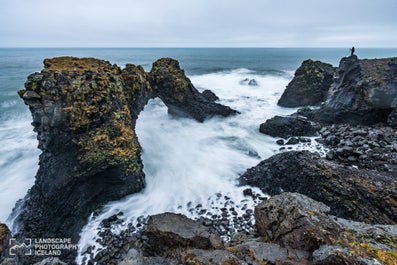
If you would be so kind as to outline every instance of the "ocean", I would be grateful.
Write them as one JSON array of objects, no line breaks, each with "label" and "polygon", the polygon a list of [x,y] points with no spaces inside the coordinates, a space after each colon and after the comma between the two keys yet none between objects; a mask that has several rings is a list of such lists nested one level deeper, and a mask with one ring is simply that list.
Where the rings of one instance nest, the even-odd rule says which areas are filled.
[{"label": "ocean", "polygon": [[[150,71],[151,65],[157,58],[170,57],[177,59],[187,75],[198,90],[210,89],[218,95],[221,103],[240,111],[240,115],[227,118],[213,118],[201,123],[188,119],[170,117],[164,104],[158,99],[151,100],[140,115],[136,125],[136,131],[143,150],[142,156],[147,185],[143,191],[107,205],[99,215],[90,219],[81,234],[80,251],[95,241],[97,227],[102,219],[122,211],[126,220],[133,222],[139,217],[169,211],[183,213],[194,218],[196,213],[191,211],[191,205],[201,205],[209,209],[218,209],[224,202],[217,194],[225,195],[238,204],[245,204],[251,208],[255,202],[247,200],[242,193],[244,187],[237,187],[237,178],[248,168],[278,152],[279,148],[274,138],[258,133],[259,124],[276,115],[285,115],[293,113],[296,109],[277,107],[277,101],[299,65],[306,59],[320,60],[337,66],[340,58],[349,55],[349,49],[279,48],[147,48],[104,49],[100,48],[84,49],[37,48],[33,49],[0,49],[0,222],[9,223],[8,217],[16,201],[24,197],[27,191],[33,184],[38,165],[39,151],[28,108],[18,96],[17,91],[23,88],[25,80],[30,73],[41,70],[43,59],[59,56],[95,57],[107,60],[122,67],[128,63],[142,65],[146,71]],[[363,49],[358,48],[355,53],[361,58],[379,58],[397,56],[397,49]],[[311,145],[296,145],[295,149],[313,149],[321,152],[323,148],[313,141]],[[248,86],[248,80],[256,79],[258,86]]]}]

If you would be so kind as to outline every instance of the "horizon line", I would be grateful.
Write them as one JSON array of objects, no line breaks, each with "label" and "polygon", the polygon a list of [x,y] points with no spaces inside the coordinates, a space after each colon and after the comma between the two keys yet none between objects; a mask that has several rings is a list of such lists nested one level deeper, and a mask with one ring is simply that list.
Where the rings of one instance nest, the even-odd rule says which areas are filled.
[{"label": "horizon line", "polygon": [[[185,47],[175,46],[154,46],[150,47],[136,46],[91,46],[93,47],[85,46],[24,46],[14,46],[16,47],[8,46],[0,46],[0,49],[206,49],[204,48],[213,49],[237,49],[241,48],[248,49],[342,49],[351,48],[351,46],[340,46],[330,47],[312,46],[314,47],[306,46],[290,46],[286,47],[284,46],[280,47],[270,46],[226,46],[222,47],[220,46],[189,46]],[[352,45],[357,48],[362,49],[397,49],[397,47],[374,47],[370,46],[368,47],[362,46],[358,46]]]}]

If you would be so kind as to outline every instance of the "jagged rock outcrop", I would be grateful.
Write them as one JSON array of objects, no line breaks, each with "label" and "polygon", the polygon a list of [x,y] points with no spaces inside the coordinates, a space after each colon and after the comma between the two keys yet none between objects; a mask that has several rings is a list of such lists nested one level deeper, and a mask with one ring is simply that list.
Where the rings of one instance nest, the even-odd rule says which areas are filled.
[{"label": "jagged rock outcrop", "polygon": [[207,89],[202,92],[202,96],[208,100],[209,101],[214,102],[218,100],[219,100],[219,98],[215,93],[210,90]]},{"label": "jagged rock outcrop", "polygon": [[344,218],[372,223],[389,224],[397,224],[397,202],[396,198],[397,190],[397,183],[394,177],[389,175],[370,170],[356,169],[342,166],[322,158],[318,154],[305,151],[292,151],[278,154],[273,156],[268,159],[261,162],[256,166],[247,170],[240,178],[241,185],[250,185],[258,187],[266,193],[273,195],[279,194],[283,192],[297,192],[308,196],[331,207],[331,214]]},{"label": "jagged rock outcrop", "polygon": [[284,92],[278,102],[278,105],[285,107],[295,107],[319,105],[327,99],[328,92],[333,82],[333,76],[336,68],[329,64],[318,61],[309,60],[303,62],[300,67],[296,70],[294,78],[287,86]]},{"label": "jagged rock outcrop", "polygon": [[0,261],[3,259],[1,258],[7,256],[8,253],[4,253],[8,248],[9,240],[11,236],[11,233],[6,224],[0,223]]},{"label": "jagged rock outcrop", "polygon": [[309,251],[313,251],[317,249],[322,245],[329,244],[338,240],[341,234],[342,229],[339,224],[328,216],[330,208],[322,203],[316,201],[303,195],[296,193],[290,193],[286,192],[281,195],[277,195],[255,207],[255,219],[259,234],[267,240],[271,242],[276,242],[285,247]]},{"label": "jagged rock outcrop", "polygon": [[149,80],[154,92],[168,107],[168,112],[174,115],[185,117],[191,117],[201,122],[210,117],[217,115],[226,117],[238,113],[238,112],[226,106],[216,103],[204,96],[198,91],[194,87],[190,80],[185,76],[184,72],[180,67],[178,61],[170,58],[163,58],[153,63],[153,67],[149,74]]},{"label": "jagged rock outcrop", "polygon": [[[34,130],[38,133],[39,147],[42,151],[35,183],[28,193],[22,206],[22,210],[15,223],[21,236],[37,238],[50,237],[71,238],[75,244],[78,240],[78,234],[85,223],[90,213],[106,202],[119,199],[129,194],[140,191],[144,186],[143,166],[140,157],[141,150],[133,127],[134,123],[132,112],[138,113],[139,109],[131,109],[131,100],[149,92],[146,83],[135,83],[135,89],[128,86],[128,78],[134,78],[132,67],[139,76],[140,69],[131,66],[123,73],[120,68],[105,61],[91,58],[78,59],[70,56],[44,60],[45,67],[41,72],[30,75],[25,85],[25,90],[19,92],[32,113]],[[147,90],[147,92],[134,93],[140,90]],[[138,100],[147,102],[147,98]]]},{"label": "jagged rock outcrop", "polygon": [[382,59],[367,59],[359,60],[356,55],[342,58],[336,72],[335,79],[330,91],[330,95],[325,105],[320,110],[312,110],[306,109],[300,112],[311,119],[326,123],[338,123],[361,124],[368,125],[382,122],[386,124],[389,115],[396,106],[397,100],[397,57]]},{"label": "jagged rock outcrop", "polygon": [[[19,237],[41,238],[46,237],[71,238],[74,244],[80,239],[78,234],[92,212],[108,201],[117,200],[127,195],[140,191],[145,185],[140,146],[134,130],[137,117],[151,97],[160,97],[173,113],[185,112],[198,121],[216,115],[228,116],[237,112],[228,107],[208,101],[196,90],[180,68],[178,62],[172,59],[161,59],[154,63],[151,73],[147,74],[142,67],[129,64],[123,69],[106,61],[90,58],[59,57],[44,60],[45,68],[39,73],[31,74],[19,94],[32,113],[34,129],[42,152],[34,186],[30,189],[24,201],[19,204],[14,214],[19,214],[14,225],[19,231]],[[63,256],[69,261],[75,253],[68,253]]]},{"label": "jagged rock outcrop", "polygon": [[[285,248],[273,247],[275,253],[283,250],[288,253],[288,262],[284,263],[281,256],[281,260],[272,260],[272,264],[339,264],[396,264],[397,258],[397,252],[395,248],[397,244],[397,226],[385,225],[370,225],[346,220],[329,215],[329,207],[308,197],[301,194],[286,192],[275,196],[255,207],[255,218],[259,233],[265,241],[278,243]],[[268,261],[271,255],[267,255],[263,260]],[[252,256],[257,256],[256,250]]]},{"label": "jagged rock outcrop", "polygon": [[317,133],[320,128],[321,127],[317,124],[308,120],[305,117],[297,115],[293,115],[289,116],[276,116],[270,119],[266,120],[266,122],[261,124],[259,128],[259,132],[275,137],[280,137],[286,139],[293,136],[313,136]]},{"label": "jagged rock outcrop", "polygon": [[156,253],[163,252],[171,249],[189,247],[193,247],[203,249],[215,249],[223,248],[223,244],[219,235],[212,233],[210,233],[207,227],[203,226],[181,214],[167,213],[155,215],[149,217],[147,225],[147,234],[151,247],[155,249]]}]

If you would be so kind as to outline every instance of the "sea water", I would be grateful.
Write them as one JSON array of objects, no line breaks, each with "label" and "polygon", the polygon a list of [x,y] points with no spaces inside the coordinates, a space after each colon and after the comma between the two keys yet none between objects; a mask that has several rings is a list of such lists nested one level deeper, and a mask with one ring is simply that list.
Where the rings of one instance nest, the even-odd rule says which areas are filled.
[{"label": "sea water", "polygon": [[[133,222],[139,217],[169,211],[182,213],[195,218],[188,205],[200,204],[208,208],[225,203],[218,200],[216,194],[222,193],[237,203],[243,202],[248,203],[242,192],[245,187],[237,187],[237,178],[248,168],[278,152],[279,148],[274,138],[258,133],[259,124],[276,115],[286,115],[292,113],[297,109],[277,107],[277,101],[288,83],[292,79],[294,70],[306,59],[316,59],[336,65],[341,57],[348,55],[348,49],[201,49],[137,49],[0,49],[0,222],[5,222],[17,200],[23,198],[34,182],[34,177],[38,168],[38,157],[40,152],[37,148],[36,134],[32,131],[30,112],[17,95],[17,91],[22,88],[28,74],[41,70],[43,59],[63,55],[83,57],[95,57],[107,60],[122,67],[127,63],[141,65],[148,71],[155,60],[162,57],[171,57],[179,60],[181,66],[198,90],[210,89],[218,95],[221,104],[227,105],[239,111],[241,115],[225,118],[213,118],[200,123],[190,119],[175,118],[168,115],[166,106],[158,99],[151,100],[140,115],[136,125],[136,132],[143,150],[142,155],[147,186],[142,192],[128,196],[119,201],[109,202],[95,218],[91,217],[81,234],[80,253],[89,245],[95,242],[97,230],[102,219],[122,211],[126,223]],[[363,58],[388,57],[397,55],[397,49],[357,49],[358,56]],[[310,148],[320,150],[313,140],[311,146],[297,146],[294,148]],[[251,86],[247,83],[254,78],[257,86]]]}]

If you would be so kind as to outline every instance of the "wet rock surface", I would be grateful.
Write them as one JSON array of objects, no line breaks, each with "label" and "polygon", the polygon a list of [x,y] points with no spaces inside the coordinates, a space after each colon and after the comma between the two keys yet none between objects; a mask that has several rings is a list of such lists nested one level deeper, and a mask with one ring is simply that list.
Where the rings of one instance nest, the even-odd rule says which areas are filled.
[{"label": "wet rock surface", "polygon": [[[18,215],[14,224],[19,232],[17,237],[41,238],[45,237],[60,238],[71,238],[74,244],[78,242],[79,234],[89,215],[108,201],[117,200],[127,195],[140,191],[146,184],[141,157],[141,148],[135,133],[135,125],[137,117],[151,98],[160,97],[167,106],[172,114],[185,114],[199,121],[217,115],[226,116],[238,113],[228,107],[210,101],[195,89],[180,67],[178,61],[171,59],[161,59],[155,62],[151,73],[146,73],[142,67],[129,64],[123,69],[106,61],[93,58],[60,57],[44,60],[45,69],[29,76],[24,89],[18,92],[31,111],[34,127],[41,151],[39,167],[34,186],[30,189],[24,200],[18,203],[13,215]],[[61,258],[71,261],[77,253],[73,251],[62,254]],[[27,259],[26,264],[36,261]]]},{"label": "wet rock surface", "polygon": [[319,105],[327,99],[328,92],[333,82],[333,76],[336,70],[332,65],[318,61],[306,60],[302,64],[296,71],[293,80],[288,85],[278,102],[278,105],[286,107],[295,107]]},{"label": "wet rock surface", "polygon": [[[349,123],[321,128],[319,141],[331,148],[326,159],[306,151],[281,153],[261,162],[241,176],[240,183],[259,187],[265,192],[275,196],[257,206],[255,210],[229,200],[221,210],[221,214],[215,214],[199,205],[190,207],[201,214],[195,222],[184,216],[167,213],[149,217],[139,217],[136,223],[125,223],[121,212],[102,221],[96,245],[85,250],[84,264],[215,264],[381,264],[397,264],[396,200],[397,188],[395,169],[395,123],[395,59],[360,60],[353,56],[342,59],[328,101],[318,110],[304,109],[298,112],[309,118],[306,122],[317,121],[324,123]],[[70,237],[71,230],[75,240],[89,213],[107,201],[140,190],[144,185],[140,149],[134,130],[136,118],[150,98],[160,97],[173,115],[191,117],[200,122],[215,115],[226,116],[236,114],[234,110],[216,103],[214,94],[197,92],[175,60],[167,58],[156,61],[150,73],[145,73],[142,67],[128,64],[124,70],[107,62],[91,58],[83,59],[65,57],[45,61],[45,70],[29,77],[24,90],[18,92],[33,114],[33,125],[38,133],[39,147],[43,152],[40,158],[40,167],[35,184],[19,207],[22,211],[17,222],[21,225],[20,236]],[[298,124],[293,121],[280,121],[283,127],[271,130],[287,133],[280,145],[293,145],[303,141],[298,135],[308,123]],[[38,259],[20,260],[5,258],[1,264],[31,264]],[[255,194],[251,188],[246,188],[244,195],[253,197],[256,201],[265,199]],[[370,225],[330,216],[328,212],[339,217],[367,222],[394,225]],[[352,124],[372,124],[387,121],[391,127],[380,126],[352,126]],[[72,265],[75,252],[60,257]],[[309,82],[325,86],[324,78]],[[312,78],[317,78],[317,70],[310,71]],[[122,231],[118,234],[112,229],[122,226]],[[244,213],[237,213],[238,206]]]},{"label": "wet rock surface", "polygon": [[362,169],[358,169],[337,164],[308,151],[293,151],[282,153],[275,155],[268,159],[261,162],[256,166],[246,171],[240,178],[241,185],[250,185],[258,187],[263,191],[271,195],[275,195],[284,192],[297,192],[306,195],[331,207],[331,213],[337,216],[371,223],[392,224],[396,224],[397,220],[397,206],[396,202],[397,186],[397,182],[394,176],[372,170]]},{"label": "wet rock surface", "polygon": [[286,139],[293,136],[312,136],[316,135],[318,131],[321,127],[317,124],[308,120],[308,119],[302,116],[296,115],[292,115],[290,116],[276,116],[268,120],[264,123],[260,125],[259,131],[264,134],[266,134],[275,137],[280,137]]},{"label": "wet rock surface", "polygon": [[320,131],[321,138],[316,140],[330,148],[330,150],[327,154],[326,158],[347,166],[356,166],[360,169],[363,168],[375,170],[382,172],[386,172],[392,176],[397,177],[397,130],[392,128],[379,125],[375,126],[359,126],[337,125],[323,127]]},{"label": "wet rock surface", "polygon": [[208,92],[204,96],[197,90],[194,87],[190,80],[185,76],[184,72],[180,67],[178,61],[170,58],[164,58],[155,61],[149,74],[149,81],[154,92],[168,107],[168,112],[176,116],[191,117],[198,121],[203,122],[207,118],[217,115],[225,117],[232,115],[239,113],[231,108],[214,102],[212,95],[210,99],[208,97]]},{"label": "wet rock surface", "polygon": [[202,92],[202,96],[209,101],[214,102],[218,100],[219,100],[219,98],[215,93],[210,90],[207,89]]},{"label": "wet rock surface", "polygon": [[337,240],[342,229],[338,223],[328,216],[330,208],[322,203],[313,200],[303,195],[296,193],[290,193],[286,192],[281,195],[277,195],[262,203],[255,208],[255,216],[258,233],[269,242],[276,242],[285,247],[310,251],[316,250],[322,245],[331,243]]},{"label": "wet rock surface", "polygon": [[356,125],[370,125],[378,123],[385,123],[389,122],[393,123],[393,114],[388,118],[396,106],[397,90],[397,58],[375,59],[359,59],[355,55],[348,57],[343,57],[335,74],[335,79],[330,90],[330,94],[325,105],[316,110],[305,109],[299,112],[313,121],[318,121],[326,124],[341,123]]},{"label": "wet rock surface", "polygon": [[[258,228],[258,233],[242,233],[233,236],[215,249],[208,244],[208,230],[198,222],[181,215],[165,213],[149,217],[148,224],[133,232],[132,226],[118,235],[113,234],[110,228],[102,231],[107,239],[105,244],[108,249],[91,256],[91,261],[85,260],[85,264],[91,264],[95,261],[99,264],[129,264],[128,262],[145,265],[158,264],[199,264],[203,265],[222,264],[251,264],[255,265],[270,264],[370,264],[394,264],[397,260],[397,228],[393,225],[372,225],[358,222],[354,222],[329,215],[329,207],[300,194],[294,193],[282,193],[256,206],[255,211],[255,224],[251,225]],[[187,238],[191,239],[194,231],[204,230],[205,244],[198,243],[197,238],[191,241],[192,245],[186,243]],[[111,217],[110,226],[117,223],[117,218]],[[159,238],[153,234],[160,227]],[[154,222],[158,228],[153,229]]]},{"label": "wet rock surface", "polygon": [[223,247],[222,241],[219,235],[212,233],[204,226],[180,214],[168,213],[156,215],[149,217],[147,225],[146,232],[148,239],[148,243],[159,252],[166,251],[170,249],[189,247],[193,247],[203,249],[219,249]]}]

